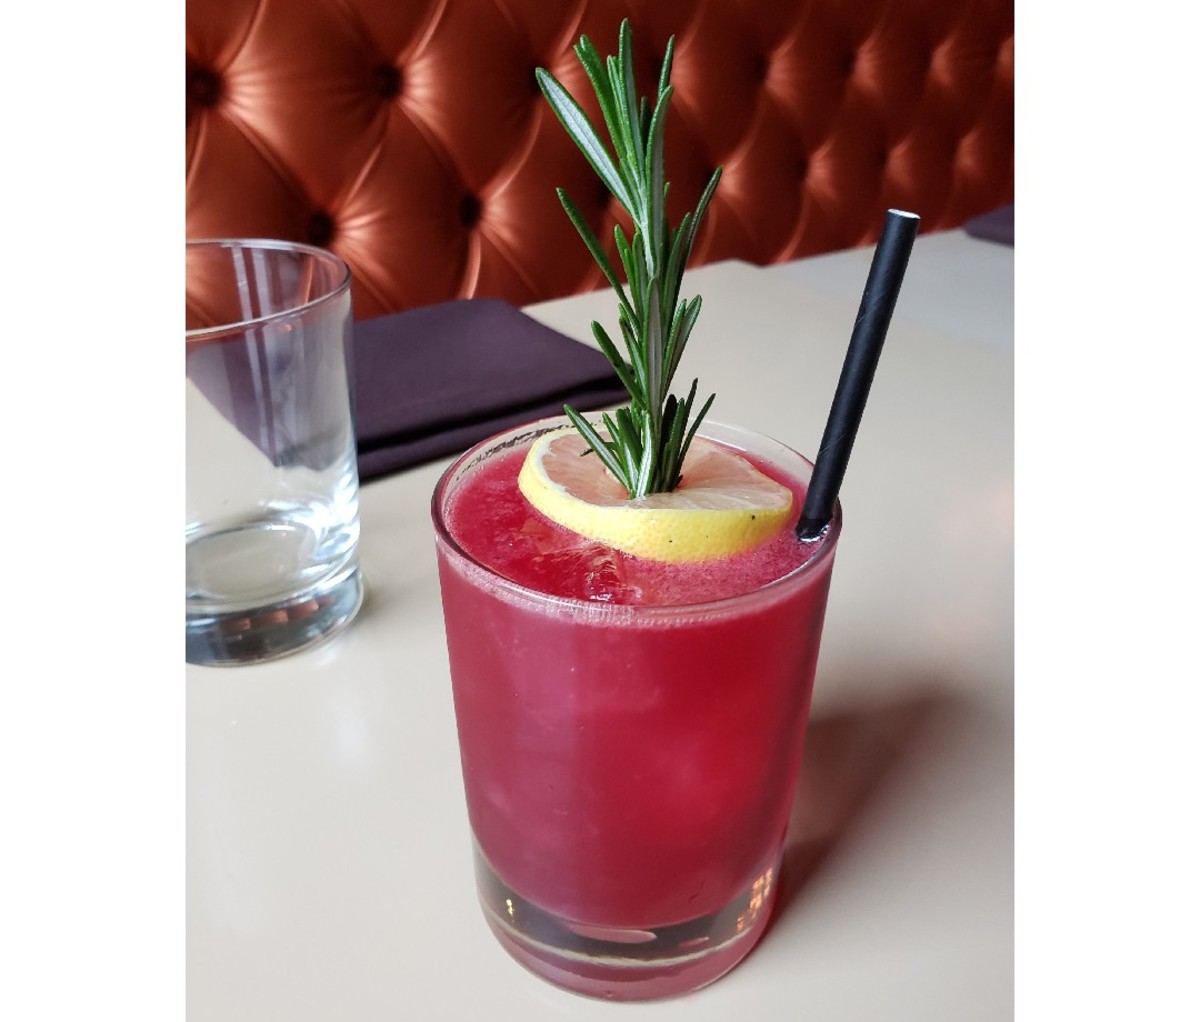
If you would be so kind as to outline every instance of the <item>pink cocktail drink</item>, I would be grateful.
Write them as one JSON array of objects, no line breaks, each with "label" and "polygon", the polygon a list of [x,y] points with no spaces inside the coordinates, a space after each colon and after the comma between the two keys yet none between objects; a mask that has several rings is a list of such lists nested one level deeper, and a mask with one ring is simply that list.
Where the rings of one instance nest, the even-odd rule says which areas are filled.
[{"label": "pink cocktail drink", "polygon": [[[516,474],[537,426],[511,432],[467,453],[440,482],[434,501],[442,591],[468,813],[476,843],[479,889],[488,922],[511,954],[534,971],[568,988],[596,996],[629,999],[679,994],[713,981],[744,957],[763,930],[772,905],[798,768],[841,514],[818,545],[800,543],[790,527],[759,549],[720,561],[670,567],[628,557],[578,537],[544,519],[517,490]],[[793,517],[798,516],[810,467],[800,456],[763,437],[711,424],[702,433],[737,450],[794,492]]]}]

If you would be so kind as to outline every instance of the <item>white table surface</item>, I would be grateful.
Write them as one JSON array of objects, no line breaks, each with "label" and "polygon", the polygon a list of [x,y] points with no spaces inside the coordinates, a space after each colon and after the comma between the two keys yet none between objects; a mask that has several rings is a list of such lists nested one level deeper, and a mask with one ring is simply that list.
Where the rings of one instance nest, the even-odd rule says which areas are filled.
[{"label": "white table surface", "polygon": [[[189,1022],[470,1019],[847,1020],[989,1022],[1013,1015],[1013,445],[1012,250],[955,232],[918,238],[844,487],[845,527],[836,565],[781,911],[760,946],[725,979],[689,997],[642,1005],[611,1005],[563,992],[524,972],[494,941],[477,908],[438,593],[428,499],[446,460],[368,484],[362,490],[362,556],[368,599],[353,627],[327,645],[268,665],[233,669],[187,668],[187,997]],[[688,273],[685,294],[703,293],[704,309],[680,371],[679,390],[695,375],[718,396],[711,416],[774,435],[808,453],[816,449],[866,276],[870,249],[762,269],[739,263],[714,264]],[[532,306],[531,315],[582,340],[593,317],[612,324],[613,299],[603,292]]]}]

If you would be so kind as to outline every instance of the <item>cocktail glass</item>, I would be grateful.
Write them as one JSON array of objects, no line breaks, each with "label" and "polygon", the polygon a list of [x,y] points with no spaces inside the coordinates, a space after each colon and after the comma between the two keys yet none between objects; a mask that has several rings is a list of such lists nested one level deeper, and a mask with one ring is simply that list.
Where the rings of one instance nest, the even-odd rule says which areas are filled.
[{"label": "cocktail glass", "polygon": [[[510,581],[462,548],[448,521],[448,509],[461,489],[492,459],[520,450],[560,419],[506,432],[472,449],[447,470],[436,488],[432,506],[466,802],[475,845],[477,885],[486,921],[509,953],[534,973],[575,992],[621,1001],[678,995],[711,983],[742,960],[764,932],[776,896],[784,840],[792,805],[841,516],[838,508],[823,541],[800,568],[745,595],[685,606],[636,606],[550,596]],[[812,468],[800,455],[765,437],[710,422],[700,434],[748,453],[804,484]]]}]

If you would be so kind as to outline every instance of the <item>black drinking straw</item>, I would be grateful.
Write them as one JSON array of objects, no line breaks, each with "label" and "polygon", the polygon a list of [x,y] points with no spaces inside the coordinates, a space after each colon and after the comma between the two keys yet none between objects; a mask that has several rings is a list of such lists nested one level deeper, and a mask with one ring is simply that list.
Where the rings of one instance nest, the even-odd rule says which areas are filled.
[{"label": "black drinking straw", "polygon": [[913,213],[890,209],[886,215],[882,233],[874,254],[844,363],[816,460],[806,499],[796,531],[801,540],[811,541],[818,538],[831,519],[912,248],[921,220]]}]

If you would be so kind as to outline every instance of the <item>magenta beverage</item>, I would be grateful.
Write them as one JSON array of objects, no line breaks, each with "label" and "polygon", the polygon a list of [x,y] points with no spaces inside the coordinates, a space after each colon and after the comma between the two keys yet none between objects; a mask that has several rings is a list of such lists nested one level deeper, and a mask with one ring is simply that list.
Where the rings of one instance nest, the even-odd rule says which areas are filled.
[{"label": "magenta beverage", "polygon": [[432,505],[467,808],[476,846],[477,882],[486,919],[505,949],[532,971],[576,993],[625,1001],[688,993],[718,978],[745,957],[763,932],[774,900],[785,833],[791,810],[839,527],[840,509],[820,543],[802,543],[793,536],[811,466],[798,455],[764,436],[708,423],[701,435],[739,451],[761,470],[793,490],[792,524],[757,549],[715,562],[670,566],[630,557],[573,534],[542,517],[517,489],[516,478],[527,446],[548,424],[535,424],[498,436],[465,454],[439,481]]}]

